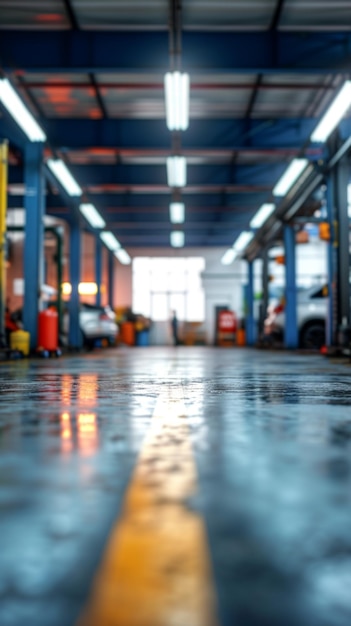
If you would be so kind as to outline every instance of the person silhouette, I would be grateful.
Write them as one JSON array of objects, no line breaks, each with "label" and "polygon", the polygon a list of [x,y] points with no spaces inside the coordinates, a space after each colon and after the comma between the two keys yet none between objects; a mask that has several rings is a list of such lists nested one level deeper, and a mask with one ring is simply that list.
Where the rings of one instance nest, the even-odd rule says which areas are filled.
[{"label": "person silhouette", "polygon": [[173,342],[175,346],[179,345],[178,330],[178,321],[177,317],[176,312],[175,310],[172,311],[171,326],[172,330]]}]

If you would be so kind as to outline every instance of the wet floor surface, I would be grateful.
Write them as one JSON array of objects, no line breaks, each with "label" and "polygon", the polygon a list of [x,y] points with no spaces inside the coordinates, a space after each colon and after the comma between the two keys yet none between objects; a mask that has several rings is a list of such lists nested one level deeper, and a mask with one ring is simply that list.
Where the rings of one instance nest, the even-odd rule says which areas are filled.
[{"label": "wet floor surface", "polygon": [[0,363],[0,626],[240,626],[351,626],[351,368],[347,363],[331,362],[318,355],[303,355],[239,349],[183,348],[119,348],[59,359],[19,361]]}]

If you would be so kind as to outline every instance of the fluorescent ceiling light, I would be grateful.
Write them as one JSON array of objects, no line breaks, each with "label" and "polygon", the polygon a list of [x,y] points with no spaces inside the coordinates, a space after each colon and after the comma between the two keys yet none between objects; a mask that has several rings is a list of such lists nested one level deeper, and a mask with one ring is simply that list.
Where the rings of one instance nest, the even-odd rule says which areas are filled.
[{"label": "fluorescent ceiling light", "polygon": [[112,232],[108,231],[104,231],[100,233],[100,238],[109,249],[114,252],[121,248],[121,245]]},{"label": "fluorescent ceiling light", "polygon": [[129,265],[131,263],[131,259],[129,255],[125,249],[121,248],[114,252],[116,257],[120,262],[121,263],[125,265]]},{"label": "fluorescent ceiling light", "polygon": [[35,142],[44,142],[46,139],[46,135],[40,127],[33,116],[26,107],[6,77],[5,79],[0,79],[0,101],[5,107],[9,113],[27,136],[30,141]]},{"label": "fluorescent ceiling light", "polygon": [[66,166],[64,162],[60,159],[48,159],[46,163],[50,169],[62,186],[70,196],[82,196],[82,190],[77,183]]},{"label": "fluorescent ceiling light", "polygon": [[93,228],[104,228],[106,224],[105,222],[93,204],[89,203],[82,203],[79,207],[82,214]]},{"label": "fluorescent ceiling light", "polygon": [[312,142],[325,142],[333,131],[337,126],[351,105],[351,81],[346,81],[336,97],[312,134],[311,139]]},{"label": "fluorescent ceiling light", "polygon": [[185,216],[185,208],[184,203],[176,202],[174,202],[170,204],[170,220],[173,224],[182,223],[184,222]]},{"label": "fluorescent ceiling light", "polygon": [[273,190],[273,196],[282,196],[286,195],[308,164],[308,160],[303,158],[295,158],[290,164],[275,186]]},{"label": "fluorescent ceiling light", "polygon": [[221,263],[224,265],[228,265],[232,263],[235,259],[237,257],[238,253],[234,248],[231,248],[226,251],[221,260]]},{"label": "fluorescent ceiling light", "polygon": [[172,231],[170,235],[170,242],[172,247],[183,247],[184,245],[184,232],[180,231]]},{"label": "fluorescent ceiling light", "polygon": [[233,245],[233,249],[237,252],[239,252],[243,251],[252,239],[254,235],[254,233],[249,231],[243,231],[234,243]]},{"label": "fluorescent ceiling light", "polygon": [[176,72],[166,73],[164,81],[166,110],[167,126],[169,130],[185,130],[188,128],[189,120],[189,75],[185,73]]},{"label": "fluorescent ceiling light", "polygon": [[254,233],[250,231],[243,231],[234,243],[232,247],[226,251],[221,260],[222,265],[228,265],[232,263],[237,257],[246,247],[252,239],[254,237]]},{"label": "fluorescent ceiling light", "polygon": [[167,157],[167,171],[168,187],[184,187],[186,184],[186,161],[185,157],[176,156],[172,157]]},{"label": "fluorescent ceiling light", "polygon": [[275,204],[273,203],[264,203],[260,208],[254,216],[250,222],[250,226],[251,228],[255,228],[257,229],[261,227],[270,216],[273,212],[275,209]]}]

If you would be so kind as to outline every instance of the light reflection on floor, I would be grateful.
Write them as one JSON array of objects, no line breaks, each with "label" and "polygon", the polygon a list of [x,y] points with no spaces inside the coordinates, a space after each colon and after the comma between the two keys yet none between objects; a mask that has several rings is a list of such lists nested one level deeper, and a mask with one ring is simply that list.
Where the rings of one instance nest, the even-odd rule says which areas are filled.
[{"label": "light reflection on floor", "polygon": [[[152,426],[154,409],[158,398],[182,389],[187,417],[187,436],[191,442],[198,479],[197,490],[186,495],[184,505],[204,522],[217,594],[221,626],[350,626],[351,518],[351,403],[350,364],[339,362],[333,363],[320,356],[238,350],[179,347],[175,349],[113,349],[59,359],[0,363],[0,626],[73,626],[87,602],[90,587],[112,528],[121,513],[136,463]],[[159,467],[167,470],[165,456]]]}]

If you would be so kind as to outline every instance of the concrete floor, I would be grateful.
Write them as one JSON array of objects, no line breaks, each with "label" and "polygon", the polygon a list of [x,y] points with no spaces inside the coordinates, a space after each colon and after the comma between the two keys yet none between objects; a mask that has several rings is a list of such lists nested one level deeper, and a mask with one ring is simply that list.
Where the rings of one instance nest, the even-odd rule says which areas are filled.
[{"label": "concrete floor", "polygon": [[183,348],[119,348],[57,359],[12,361],[0,365],[0,626],[305,626],[351,626],[351,369],[348,363],[332,362],[320,356],[237,349]]}]

